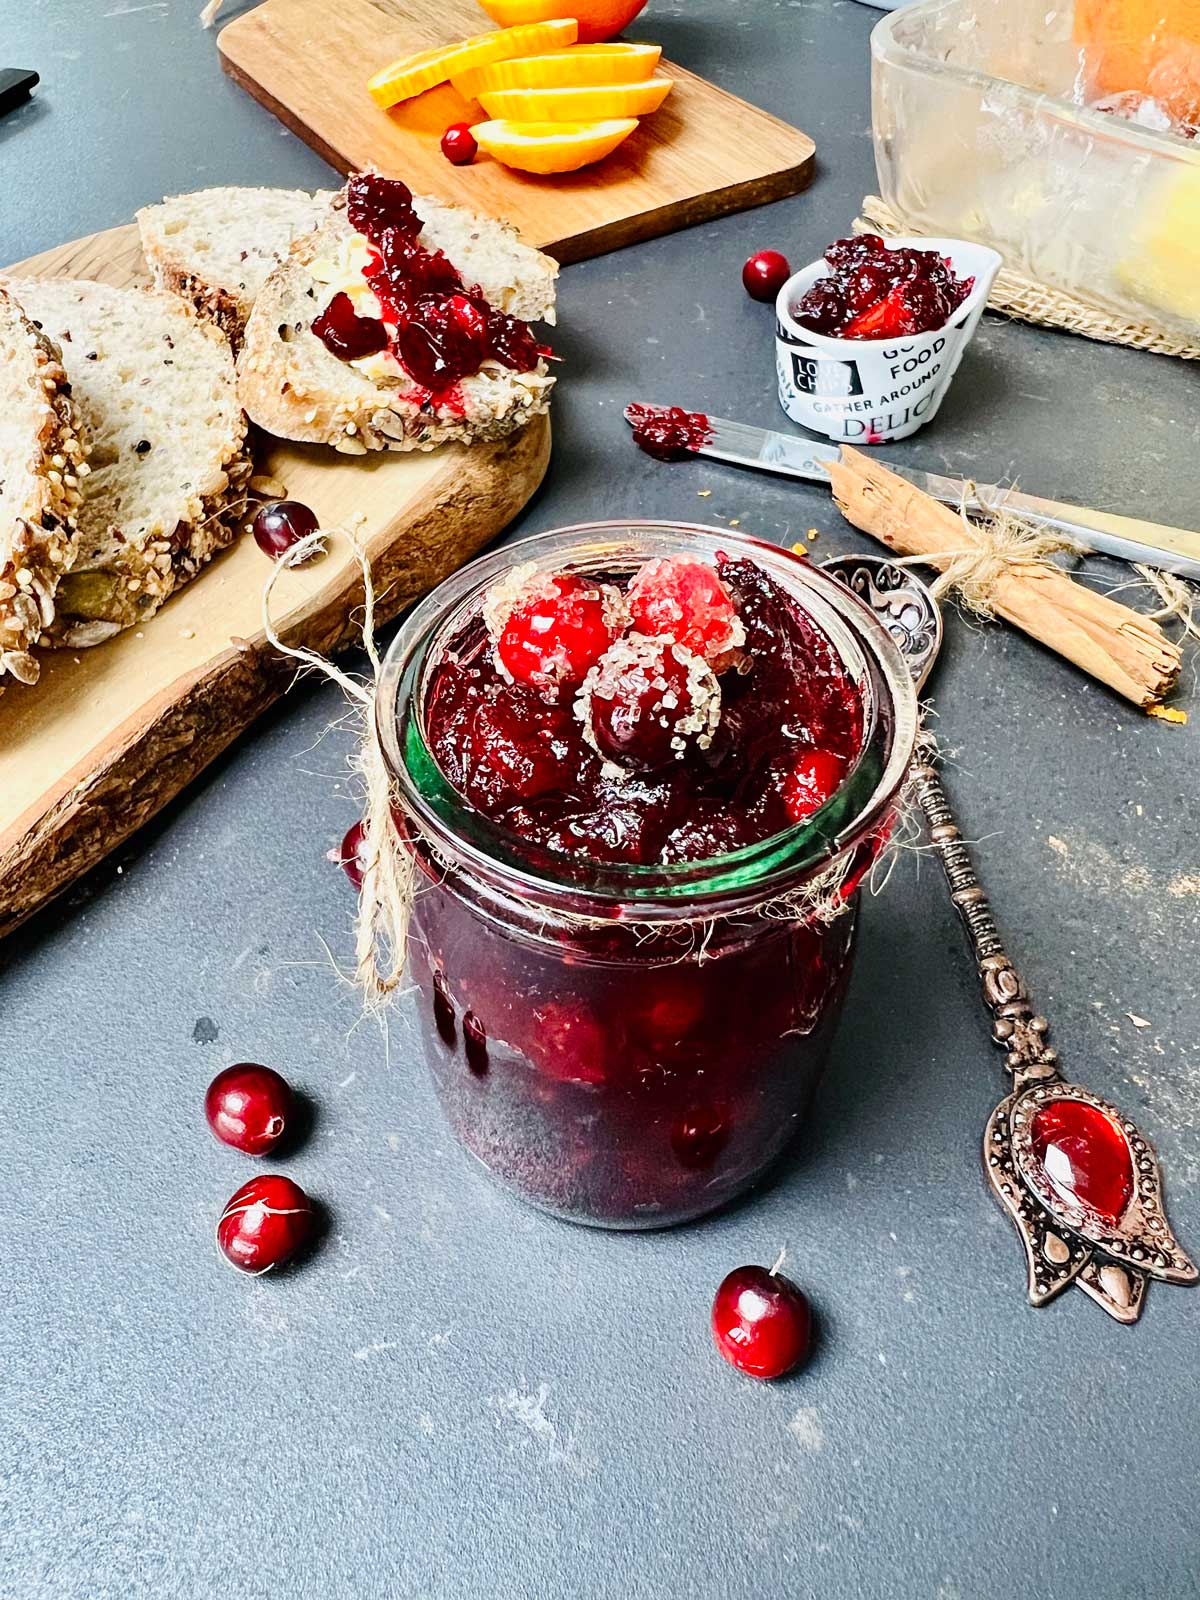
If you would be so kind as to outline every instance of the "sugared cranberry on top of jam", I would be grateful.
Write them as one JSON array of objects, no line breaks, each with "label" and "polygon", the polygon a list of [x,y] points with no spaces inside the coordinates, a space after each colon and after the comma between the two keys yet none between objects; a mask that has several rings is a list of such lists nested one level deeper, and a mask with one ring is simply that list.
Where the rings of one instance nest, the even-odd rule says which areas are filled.
[{"label": "sugared cranberry on top of jam", "polygon": [[866,234],[833,242],[824,254],[831,273],[817,280],[793,307],[793,315],[801,325],[828,336],[861,339],[904,338],[945,326],[970,293],[975,279],[957,277],[949,260],[934,251],[909,248],[889,249],[879,235]]},{"label": "sugared cranberry on top of jam", "polygon": [[633,627],[642,634],[667,636],[710,662],[718,662],[744,642],[745,634],[728,591],[714,570],[702,561],[681,557],[650,560],[643,565],[630,584],[627,599]]},{"label": "sugared cranberry on top of jam", "polygon": [[670,637],[652,638],[633,632],[614,643],[587,676],[576,710],[585,729],[585,737],[607,760],[627,770],[655,772],[684,757],[690,748],[708,749],[720,717],[720,690],[715,674],[703,659]]},{"label": "sugared cranberry on top of jam", "polygon": [[500,670],[512,680],[554,696],[560,689],[576,687],[603,655],[626,623],[622,595],[611,585],[590,583],[573,574],[539,575],[532,566],[519,567],[487,597],[485,615]]},{"label": "sugared cranberry on top of jam", "polygon": [[426,736],[443,775],[467,802],[536,851],[613,863],[648,864],[703,860],[761,841],[809,817],[836,791],[860,751],[862,702],[828,639],[782,587],[752,560],[719,558],[717,567],[683,556],[649,561],[630,576],[543,572],[519,567],[486,596],[482,614],[462,627],[432,672],[423,710]]},{"label": "sugared cranberry on top of jam", "polygon": [[477,286],[467,285],[442,251],[428,249],[421,239],[422,223],[413,206],[411,192],[404,183],[369,173],[355,176],[347,187],[347,217],[352,228],[368,241],[371,257],[361,272],[378,305],[378,316],[362,316],[344,291],[336,292],[311,325],[313,331],[339,359],[352,361],[387,351],[403,371],[429,393],[431,401],[461,411],[456,385],[491,361],[515,371],[533,371],[551,351],[539,344],[525,323],[491,306]]}]

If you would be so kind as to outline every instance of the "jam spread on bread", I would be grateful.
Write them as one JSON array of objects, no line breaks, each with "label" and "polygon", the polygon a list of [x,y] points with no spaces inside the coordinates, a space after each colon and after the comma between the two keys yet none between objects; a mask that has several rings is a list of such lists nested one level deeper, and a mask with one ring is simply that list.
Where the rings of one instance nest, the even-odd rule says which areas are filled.
[{"label": "jam spread on bread", "polygon": [[477,286],[467,286],[444,253],[427,249],[420,241],[422,222],[413,207],[411,191],[402,181],[364,173],[349,180],[346,212],[351,225],[368,243],[368,259],[361,272],[375,303],[357,307],[349,292],[337,291],[312,324],[312,330],[340,360],[359,360],[386,352],[437,403],[454,406],[454,387],[491,361],[516,372],[532,371],[551,352],[537,341],[526,322],[493,308]]}]

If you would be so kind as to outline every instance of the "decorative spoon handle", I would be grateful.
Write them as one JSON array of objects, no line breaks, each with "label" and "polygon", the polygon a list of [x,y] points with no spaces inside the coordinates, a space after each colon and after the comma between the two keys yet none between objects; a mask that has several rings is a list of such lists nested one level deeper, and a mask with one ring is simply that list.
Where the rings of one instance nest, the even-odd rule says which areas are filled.
[{"label": "decorative spoon handle", "polygon": [[1045,1043],[1049,1027],[1045,1018],[1035,1013],[1025,983],[1004,948],[985,891],[981,885],[967,845],[963,841],[935,764],[939,754],[936,736],[926,728],[920,734],[911,775],[913,787],[927,822],[930,836],[944,870],[953,903],[966,927],[976,960],[984,1000],[993,1015],[992,1036],[995,1043],[1007,1051],[1006,1064],[1016,1087],[1058,1076],[1057,1052]]},{"label": "decorative spoon handle", "polygon": [[1025,1246],[1030,1303],[1041,1306],[1074,1283],[1117,1320],[1130,1323],[1139,1317],[1150,1277],[1181,1285],[1197,1281],[1197,1268],[1175,1238],[1166,1219],[1158,1161],[1146,1136],[1115,1105],[1060,1077],[1056,1052],[1045,1043],[1049,1024],[1034,1012],[1026,987],[1004,948],[968,848],[962,839],[934,762],[939,758],[936,737],[926,729],[919,738],[911,780],[947,879],[952,900],[967,929],[975,955],[984,999],[992,1015],[992,1038],[1004,1049],[1014,1088],[989,1117],[983,1144],[984,1171],[998,1200],[1010,1216]]}]

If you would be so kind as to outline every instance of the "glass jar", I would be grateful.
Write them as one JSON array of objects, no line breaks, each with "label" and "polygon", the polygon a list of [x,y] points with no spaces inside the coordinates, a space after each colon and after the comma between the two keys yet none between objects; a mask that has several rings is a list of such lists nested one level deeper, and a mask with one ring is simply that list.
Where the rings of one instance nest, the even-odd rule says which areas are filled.
[{"label": "glass jar", "polygon": [[[647,522],[583,524],[523,540],[468,565],[437,588],[412,612],[386,656],[376,703],[380,740],[398,792],[395,821],[419,868],[407,952],[408,974],[416,988],[425,1052],[445,1114],[460,1142],[495,1176],[531,1203],[573,1221],[628,1229],[681,1222],[719,1206],[760,1179],[797,1132],[824,1063],[851,969],[858,883],[881,847],[912,752],[917,722],[914,690],[896,644],[863,602],[803,558],[726,530]],[[807,820],[762,842],[704,862],[630,867],[539,856],[534,864],[520,839],[471,808],[444,780],[426,744],[423,710],[429,671],[478,610],[489,587],[521,561],[555,572],[626,575],[652,557],[687,554],[712,562],[718,552],[750,558],[781,584],[827,635],[864,704],[864,744],[837,793]],[[787,914],[787,907],[834,877],[846,908],[833,917]]]}]

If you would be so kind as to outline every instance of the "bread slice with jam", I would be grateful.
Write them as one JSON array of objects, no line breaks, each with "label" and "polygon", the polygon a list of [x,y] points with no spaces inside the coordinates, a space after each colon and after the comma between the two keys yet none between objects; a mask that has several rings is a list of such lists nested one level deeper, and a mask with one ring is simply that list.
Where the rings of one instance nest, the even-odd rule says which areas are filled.
[{"label": "bread slice with jam", "polygon": [[225,186],[167,198],[161,203],[140,209],[136,215],[144,256],[157,286],[185,298],[198,313],[213,320],[238,350],[253,303],[272,270],[286,257],[293,239],[315,228],[328,214],[333,191],[315,192],[278,188]]},{"label": "bread slice with jam", "polygon": [[9,294],[0,288],[0,614],[0,689],[8,677],[29,686],[39,678],[39,661],[29,652],[55,620],[55,592],[74,555],[81,479],[87,473],[83,432],[57,344],[34,324]]},{"label": "bread slice with jam", "polygon": [[252,466],[246,449],[246,422],[238,402],[232,353],[223,335],[174,296],[151,289],[121,289],[88,280],[11,279],[4,286],[32,321],[62,350],[73,403],[90,440],[89,474],[82,480],[76,547],[68,570],[58,583],[55,615],[44,640],[74,647],[92,646],[145,619],[234,536]]},{"label": "bread slice with jam", "polygon": [[[547,409],[552,382],[545,355],[525,323],[553,320],[556,262],[523,244],[510,225],[410,194],[400,183],[363,173],[336,197],[323,224],[293,242],[286,260],[268,276],[251,312],[238,362],[239,393],[250,420],[278,437],[330,445],[342,452],[429,450],[447,441],[489,440],[504,437]],[[407,222],[394,229],[385,217],[371,239],[363,232],[367,190],[386,193]],[[313,330],[339,307],[353,336],[365,330],[367,350]],[[477,353],[455,367],[439,366],[437,337],[459,338]],[[388,307],[375,294],[381,263],[396,264]],[[412,339],[422,342],[422,361],[412,355]],[[464,319],[462,331],[448,325],[457,313]],[[396,248],[381,251],[385,231]]]}]

